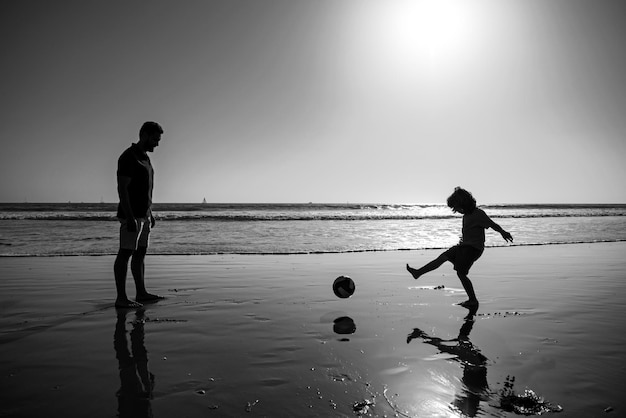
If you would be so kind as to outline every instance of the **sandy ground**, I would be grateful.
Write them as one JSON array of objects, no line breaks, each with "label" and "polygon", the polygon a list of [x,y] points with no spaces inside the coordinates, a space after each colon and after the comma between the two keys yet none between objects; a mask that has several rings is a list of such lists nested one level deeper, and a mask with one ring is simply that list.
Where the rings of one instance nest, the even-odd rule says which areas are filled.
[{"label": "sandy ground", "polygon": [[[466,297],[450,264],[415,281],[403,268],[407,262],[416,267],[437,256],[439,251],[422,251],[274,256],[147,256],[148,289],[167,297],[138,311],[115,310],[111,257],[0,258],[0,417],[62,416],[67,417],[153,416],[157,417],[258,416],[278,417],[355,416],[445,417],[450,416],[514,416],[519,413],[563,410],[557,416],[619,416],[626,414],[624,332],[626,281],[626,243],[601,243],[487,249],[470,273],[481,305],[474,314],[456,304]],[[352,276],[358,289],[350,299],[337,299],[330,286],[338,275]]]}]

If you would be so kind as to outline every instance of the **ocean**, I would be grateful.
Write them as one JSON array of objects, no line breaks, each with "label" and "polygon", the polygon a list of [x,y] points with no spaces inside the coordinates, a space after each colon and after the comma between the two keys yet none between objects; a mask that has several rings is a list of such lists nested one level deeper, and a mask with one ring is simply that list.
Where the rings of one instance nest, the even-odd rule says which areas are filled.
[{"label": "ocean", "polygon": [[[461,229],[461,215],[455,214],[444,205],[353,204],[214,204],[165,203],[153,205],[157,224],[151,236],[149,253],[186,255],[199,254],[294,254],[413,250],[446,248],[458,242]],[[116,203],[22,203],[16,204],[0,203],[0,256],[42,256],[111,255],[117,253],[119,224],[116,218]],[[512,245],[539,245],[626,241],[626,204],[562,204],[554,205],[532,204],[479,206],[496,222],[513,235],[515,242],[509,245],[494,231],[487,231],[486,247]]]}]

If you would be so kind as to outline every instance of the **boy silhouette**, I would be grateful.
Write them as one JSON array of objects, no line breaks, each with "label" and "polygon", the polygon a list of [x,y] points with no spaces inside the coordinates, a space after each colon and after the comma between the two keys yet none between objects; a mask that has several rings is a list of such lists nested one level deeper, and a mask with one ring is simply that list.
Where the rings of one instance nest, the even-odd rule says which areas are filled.
[{"label": "boy silhouette", "polygon": [[452,262],[459,278],[469,298],[468,300],[458,304],[467,308],[477,307],[479,303],[474,291],[472,283],[468,277],[469,270],[473,264],[483,254],[485,239],[485,230],[491,228],[500,233],[505,241],[512,242],[513,237],[496,223],[481,209],[476,207],[476,201],[470,192],[457,186],[453,193],[447,200],[447,204],[454,212],[463,214],[462,227],[462,238],[458,244],[447,250],[434,260],[418,269],[414,269],[407,264],[406,268],[416,280],[424,274],[438,268],[446,261]]}]

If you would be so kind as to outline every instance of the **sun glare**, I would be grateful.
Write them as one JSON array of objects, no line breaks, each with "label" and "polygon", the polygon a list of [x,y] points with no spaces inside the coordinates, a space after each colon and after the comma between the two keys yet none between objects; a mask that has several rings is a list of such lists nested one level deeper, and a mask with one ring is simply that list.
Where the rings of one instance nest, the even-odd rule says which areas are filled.
[{"label": "sun glare", "polygon": [[464,47],[472,40],[472,29],[471,9],[467,6],[470,2],[462,2],[454,0],[396,0],[389,2],[384,2],[386,9],[381,16],[381,20],[386,27],[382,35],[391,51],[398,54],[417,55],[413,58],[422,58],[426,61],[450,61],[463,52]]},{"label": "sun glare", "polygon": [[359,9],[352,10],[350,27],[351,37],[350,47],[356,51],[357,60],[365,60],[376,68],[378,76],[395,77],[401,83],[413,77],[433,79],[441,79],[462,70],[472,56],[479,41],[481,30],[480,16],[483,11],[478,2],[463,0],[387,0],[383,1],[365,1],[359,4]]}]

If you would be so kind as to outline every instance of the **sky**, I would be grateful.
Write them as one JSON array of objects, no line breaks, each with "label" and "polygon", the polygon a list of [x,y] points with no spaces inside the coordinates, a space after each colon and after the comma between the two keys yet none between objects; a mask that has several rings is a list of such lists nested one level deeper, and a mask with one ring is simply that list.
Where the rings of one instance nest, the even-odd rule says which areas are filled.
[{"label": "sky", "polygon": [[154,202],[207,202],[443,203],[457,185],[469,189],[480,203],[626,203],[626,7],[620,0],[226,0],[177,1],[3,0],[0,4],[0,118],[0,202],[117,202],[116,159],[136,138],[143,121],[157,120],[165,130],[160,146],[150,155],[155,169]]}]

